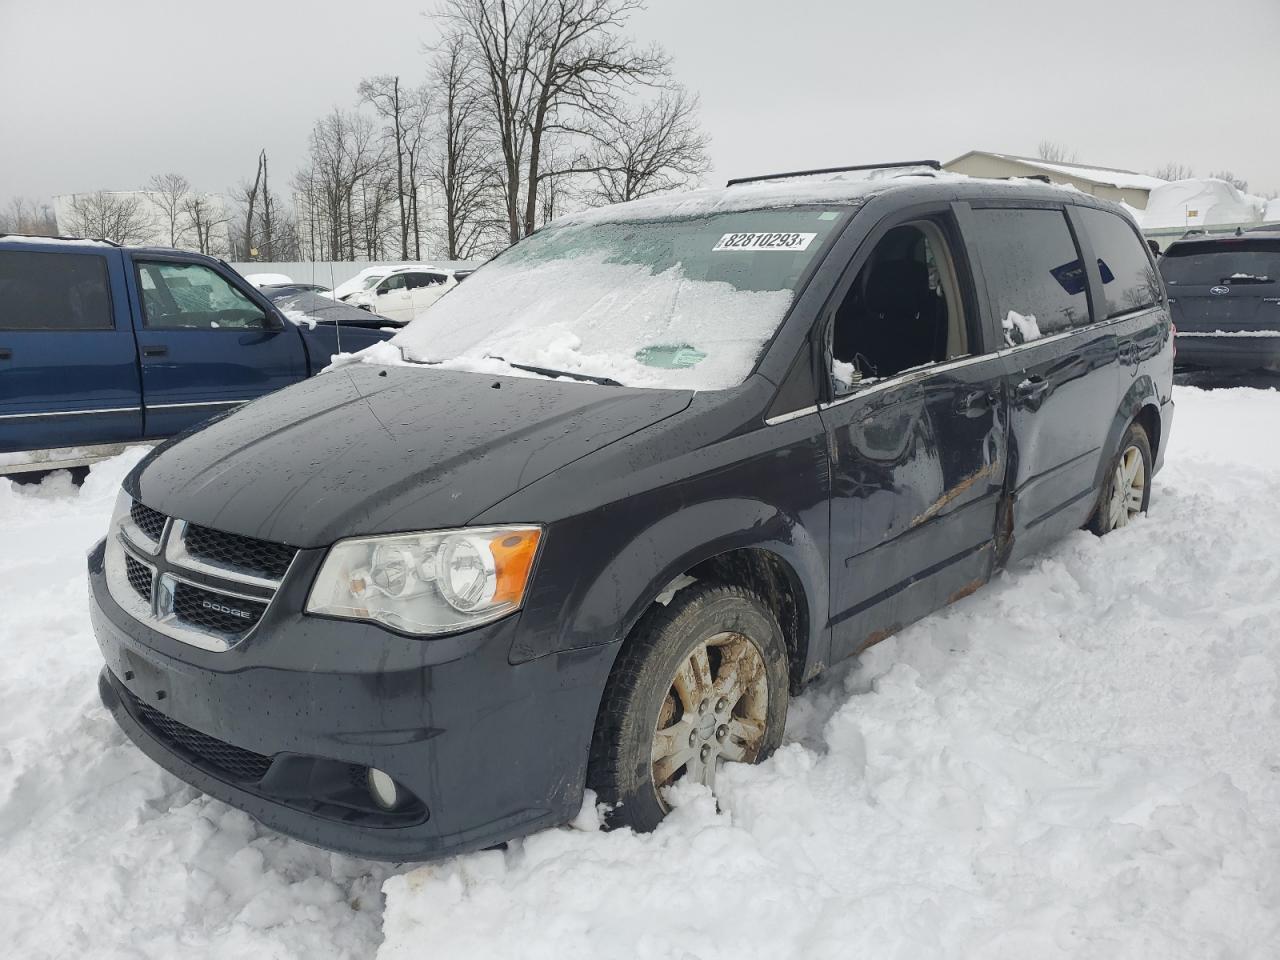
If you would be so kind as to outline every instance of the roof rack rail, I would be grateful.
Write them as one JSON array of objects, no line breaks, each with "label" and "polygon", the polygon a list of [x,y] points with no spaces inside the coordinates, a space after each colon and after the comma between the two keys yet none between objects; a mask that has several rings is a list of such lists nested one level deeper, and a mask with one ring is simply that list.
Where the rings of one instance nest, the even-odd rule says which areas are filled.
[{"label": "roof rack rail", "polygon": [[5,233],[0,233],[0,239],[11,238],[19,238],[35,240],[89,241],[107,244],[119,248],[121,244],[105,238],[90,238],[60,235],[40,235]]},{"label": "roof rack rail", "polygon": [[938,160],[917,160],[915,161],[902,161],[812,169],[786,172],[730,179],[726,182],[726,187],[750,183],[804,176],[811,176],[854,171],[907,167],[926,166],[939,171],[943,168]]}]

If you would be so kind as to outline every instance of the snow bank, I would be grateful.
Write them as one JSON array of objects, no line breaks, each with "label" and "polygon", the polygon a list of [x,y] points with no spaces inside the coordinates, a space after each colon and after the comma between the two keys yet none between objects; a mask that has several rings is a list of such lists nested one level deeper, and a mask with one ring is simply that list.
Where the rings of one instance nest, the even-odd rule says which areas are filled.
[{"label": "snow bank", "polygon": [[0,481],[0,569],[7,604],[0,622],[0,828],[0,940],[15,958],[332,958],[698,958],[999,958],[1003,960],[1273,960],[1280,952],[1280,670],[1280,445],[1262,442],[1280,418],[1280,394],[1241,389],[1211,392],[1178,388],[1173,438],[1151,516],[1102,541],[1081,533],[947,610],[884,642],[794,701],[784,748],[761,768],[726,767],[722,813],[697,789],[680,791],[674,815],[653,834],[601,833],[590,805],[576,823],[491,851],[406,871],[326,853],[283,838],[164,774],[127,742],[96,702],[95,679],[101,661],[86,620],[83,553],[104,531],[119,480],[141,451],[97,466],[79,492],[60,474],[33,488]]}]

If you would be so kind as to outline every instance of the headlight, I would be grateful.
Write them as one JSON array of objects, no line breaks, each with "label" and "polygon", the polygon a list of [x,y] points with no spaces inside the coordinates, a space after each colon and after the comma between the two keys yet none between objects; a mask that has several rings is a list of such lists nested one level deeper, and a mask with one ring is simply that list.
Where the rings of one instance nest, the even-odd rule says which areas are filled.
[{"label": "headlight", "polygon": [[381,623],[403,632],[420,635],[442,634],[485,624],[521,607],[541,534],[541,527],[506,525],[342,540],[332,547],[311,590],[306,609],[308,613]]}]

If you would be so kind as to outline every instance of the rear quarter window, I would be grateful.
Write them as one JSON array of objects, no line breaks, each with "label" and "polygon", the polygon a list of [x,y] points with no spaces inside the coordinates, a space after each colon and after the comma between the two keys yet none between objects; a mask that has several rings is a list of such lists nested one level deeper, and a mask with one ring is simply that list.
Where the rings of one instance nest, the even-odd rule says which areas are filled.
[{"label": "rear quarter window", "polygon": [[974,209],[971,239],[982,265],[988,290],[1003,328],[1006,346],[1018,345],[1091,323],[1086,274],[1065,215],[1060,209]]},{"label": "rear quarter window", "polygon": [[1160,300],[1160,283],[1144,243],[1128,222],[1118,215],[1107,211],[1081,207],[1078,211],[1091,241],[1101,277],[1107,318],[1152,306]]},{"label": "rear quarter window", "polygon": [[0,330],[18,331],[35,330],[97,330],[113,328],[106,264],[104,257],[92,254],[21,251],[0,251]]}]

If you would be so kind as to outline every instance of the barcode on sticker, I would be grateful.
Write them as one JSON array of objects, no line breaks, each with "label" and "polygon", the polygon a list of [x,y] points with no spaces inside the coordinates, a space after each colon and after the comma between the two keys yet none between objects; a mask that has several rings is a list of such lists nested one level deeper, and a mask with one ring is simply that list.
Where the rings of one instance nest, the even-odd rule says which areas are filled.
[{"label": "barcode on sticker", "polygon": [[730,233],[723,235],[713,248],[713,252],[744,250],[749,251],[768,250],[791,251],[804,251],[816,237],[816,233],[758,232]]}]

